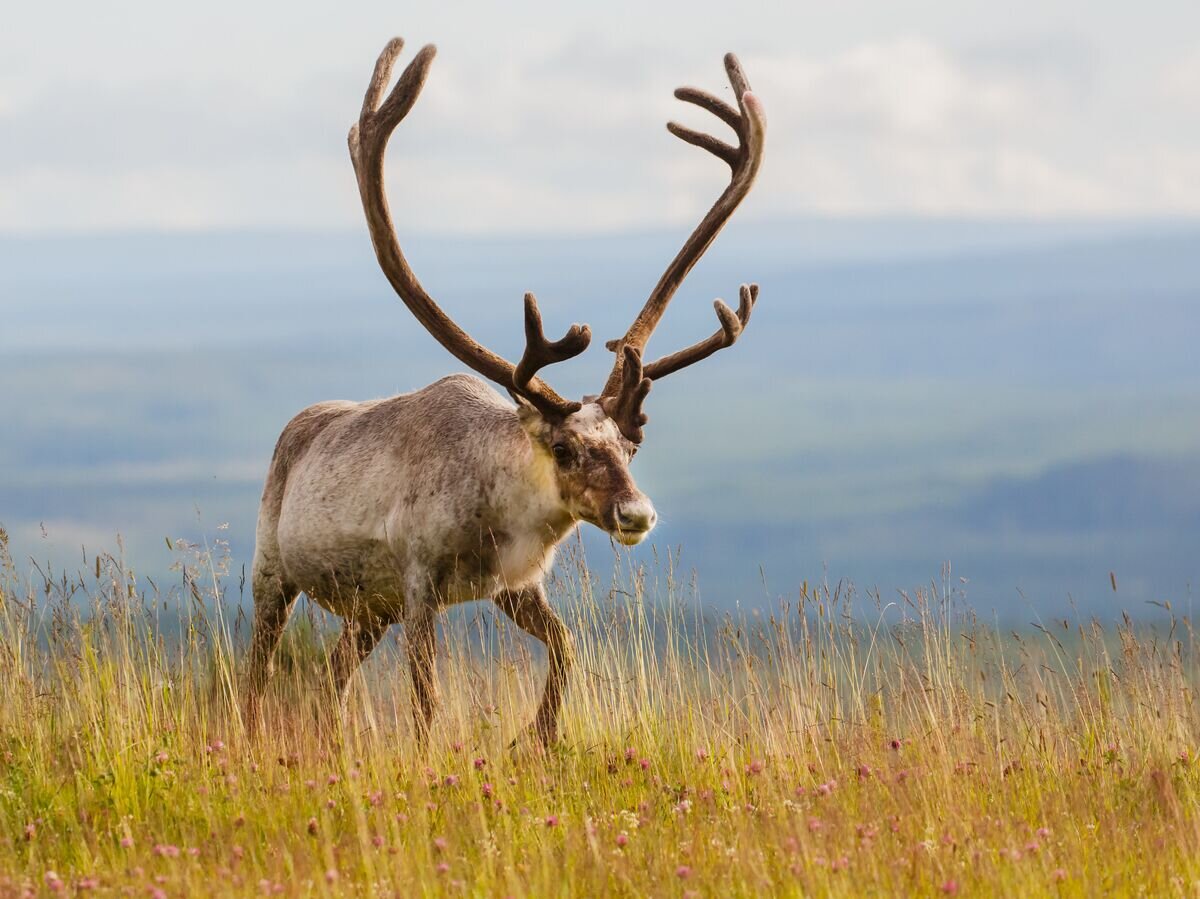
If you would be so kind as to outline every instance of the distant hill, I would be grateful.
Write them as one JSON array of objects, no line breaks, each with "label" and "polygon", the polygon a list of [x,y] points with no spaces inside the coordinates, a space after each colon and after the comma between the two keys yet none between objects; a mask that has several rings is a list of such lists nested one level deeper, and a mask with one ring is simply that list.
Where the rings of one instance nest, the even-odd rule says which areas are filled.
[{"label": "distant hill", "polygon": [[[888,589],[925,583],[951,559],[977,601],[1007,608],[1018,587],[1050,610],[1081,594],[1099,605],[1185,595],[1200,574],[1200,369],[1194,361],[1200,329],[1200,223],[894,221],[735,223],[685,284],[651,345],[651,354],[668,351],[712,332],[712,296],[734,297],[740,280],[760,280],[764,293],[739,346],[654,387],[649,440],[634,469],[662,512],[658,547],[682,545],[684,570],[696,567],[706,602],[760,602],[824,575]],[[165,536],[197,536],[228,520],[235,559],[249,559],[258,491],[277,432],[296,410],[319,399],[375,397],[412,389],[460,367],[415,324],[378,273],[365,234],[246,234],[0,238],[0,355],[0,517],[25,553],[77,565],[80,545],[110,547],[118,530],[143,571],[166,569]],[[658,232],[594,238],[405,239],[413,263],[427,285],[477,338],[513,359],[521,352],[520,296],[535,289],[552,330],[583,319],[602,339],[623,330],[684,235]],[[596,390],[611,360],[598,342],[585,356],[555,373],[555,385],[574,396]],[[1119,569],[1121,593],[1112,596],[1106,572]],[[593,534],[587,543],[606,560],[604,538]],[[633,558],[654,561],[651,547]]]},{"label": "distant hill", "polygon": [[1160,459],[1121,456],[1057,465],[1028,479],[1001,478],[961,504],[952,514],[955,520],[968,527],[981,530],[1021,529],[1027,533],[1182,532],[1200,536],[1200,456]]}]

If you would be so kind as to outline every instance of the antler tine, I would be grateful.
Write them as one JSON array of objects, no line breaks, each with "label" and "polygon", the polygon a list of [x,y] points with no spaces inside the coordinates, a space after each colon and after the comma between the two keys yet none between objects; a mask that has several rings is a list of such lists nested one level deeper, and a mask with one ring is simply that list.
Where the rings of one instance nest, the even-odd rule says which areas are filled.
[{"label": "antler tine", "polygon": [[[702,90],[686,86],[675,91],[676,98],[707,110],[730,126],[738,137],[738,146],[734,147],[717,138],[671,122],[667,126],[670,132],[686,142],[701,148],[726,162],[731,168],[730,183],[704,217],[662,275],[643,308],[623,337],[606,344],[618,354],[602,393],[603,397],[615,394],[623,385],[622,370],[626,360],[622,348],[631,346],[642,351],[680,285],[714,240],[751,188],[762,162],[766,121],[762,104],[750,89],[748,81],[735,55],[731,53],[724,57],[725,69],[737,103],[737,108]],[[754,299],[749,299],[744,320],[739,316],[737,331],[732,331],[734,315],[723,303],[716,308],[723,330],[697,345],[659,360],[647,368],[649,378],[659,377],[700,359],[733,342],[748,319]]]},{"label": "antler tine", "polygon": [[640,350],[627,344],[621,351],[624,358],[622,369],[622,381],[619,391],[612,395],[603,396],[599,401],[605,412],[617,425],[622,434],[634,444],[640,444],[644,438],[643,426],[648,422],[648,416],[641,410],[652,385],[652,379],[644,377]]},{"label": "antler tine", "polygon": [[360,117],[374,112],[378,107],[384,91],[390,79],[392,69],[404,45],[403,38],[397,36],[391,39],[380,54],[377,60],[365,95]]},{"label": "antler tine", "polygon": [[736,55],[731,52],[725,54],[723,60],[727,75],[734,92],[734,96],[738,99],[739,105],[744,111],[744,105],[742,101],[745,95],[751,91],[750,86],[739,61]]},{"label": "antler tine", "polygon": [[714,307],[721,327],[706,339],[686,348],[654,361],[644,366],[644,376],[652,380],[656,380],[706,358],[714,353],[735,343],[748,323],[754,306],[758,298],[759,288],[757,284],[740,286],[739,306],[736,313],[720,299],[714,300]]},{"label": "antler tine", "polygon": [[[545,405],[537,394],[529,391],[529,383],[539,369],[547,365],[567,360],[583,353],[591,342],[591,332],[588,325],[572,324],[562,339],[555,341],[548,341],[545,336],[540,312],[533,292],[526,292],[524,300],[526,348],[513,374],[512,389],[528,400],[545,414],[561,413],[561,409]],[[573,402],[571,411],[576,411],[581,405]]]},{"label": "antler tine", "polygon": [[739,111],[712,94],[694,87],[680,87],[675,90],[674,95],[679,100],[691,103],[705,109],[720,118],[736,131],[741,129],[741,116]]},{"label": "antler tine", "polygon": [[667,127],[670,132],[684,141],[701,148],[724,160],[732,169],[736,169],[740,156],[738,149],[710,135],[698,132],[672,121],[667,123]]},{"label": "antler tine", "polygon": [[[384,188],[384,159],[388,142],[397,125],[407,116],[421,92],[437,50],[432,44],[421,48],[401,74],[385,100],[383,96],[404,41],[397,37],[389,41],[379,56],[366,91],[358,122],[349,130],[348,143],[372,242],[382,271],[410,311],[437,341],[471,369],[506,387],[514,385],[516,368],[508,361],[484,347],[448,317],[418,281],[399,246]],[[564,399],[531,373],[523,383],[521,394],[545,414],[568,415],[580,406]],[[572,336],[565,339],[549,346],[557,347]]]}]

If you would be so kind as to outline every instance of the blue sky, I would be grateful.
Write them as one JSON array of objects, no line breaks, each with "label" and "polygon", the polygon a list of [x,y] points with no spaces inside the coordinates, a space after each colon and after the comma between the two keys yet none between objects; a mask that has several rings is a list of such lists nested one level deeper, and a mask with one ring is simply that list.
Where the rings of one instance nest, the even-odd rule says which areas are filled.
[{"label": "blue sky", "polygon": [[1150,217],[1200,212],[1200,7],[1193,3],[741,3],[643,3],[570,4],[218,3],[21,4],[7,13],[0,40],[0,230],[11,232],[241,228],[357,228],[360,214],[343,142],[376,52],[393,33],[441,48],[429,86],[392,148],[391,181],[403,228],[464,233],[606,231],[690,223],[721,186],[721,164],[672,140],[661,126],[670,115],[696,125],[704,117],[670,99],[678,83],[722,89],[721,53],[739,51],[770,118],[767,168],[742,216],[762,220],[799,214]]},{"label": "blue sky", "polygon": [[[27,4],[8,12],[0,36],[0,346],[12,365],[0,402],[0,519],[23,554],[74,566],[80,547],[112,547],[117,532],[141,571],[166,569],[164,536],[194,538],[224,521],[239,561],[248,560],[260,482],[280,427],[302,406],[331,397],[369,398],[415,388],[460,367],[414,323],[377,271],[344,142],[378,51],[392,34],[441,48],[424,95],[390,146],[389,189],[403,243],[425,284],[480,340],[512,359],[520,354],[519,296],[533,288],[552,327],[586,319],[602,338],[622,331],[682,239],[726,182],[724,166],[666,133],[667,118],[707,128],[703,114],[671,99],[680,83],[726,91],[721,54],[736,50],[768,112],[767,160],[755,191],[685,285],[656,339],[665,352],[712,332],[711,297],[734,299],[740,280],[760,279],[764,297],[739,347],[654,390],[652,432],[637,475],[663,514],[656,547],[681,546],[714,605],[787,593],[803,579],[848,577],[886,591],[925,583],[950,559],[977,599],[1009,610],[1018,588],[1041,608],[1190,597],[1200,514],[1198,384],[1192,351],[1200,278],[1194,247],[1200,236],[1200,6],[1191,3],[739,3],[653,3],[477,5],[120,2],[72,8]],[[596,390],[609,362],[597,348],[557,374],[555,384],[572,397]]]}]

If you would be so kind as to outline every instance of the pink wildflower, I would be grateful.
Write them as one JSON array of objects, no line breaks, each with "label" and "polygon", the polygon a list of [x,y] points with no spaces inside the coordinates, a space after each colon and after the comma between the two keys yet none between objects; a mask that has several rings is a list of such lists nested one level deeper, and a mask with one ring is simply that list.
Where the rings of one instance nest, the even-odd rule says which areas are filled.
[{"label": "pink wildflower", "polygon": [[557,826],[559,822],[558,816],[553,815],[548,815],[545,820],[545,826],[548,828],[553,828]]},{"label": "pink wildflower", "polygon": [[949,879],[942,884],[941,891],[948,895],[956,895],[959,891],[959,884],[953,879]]}]

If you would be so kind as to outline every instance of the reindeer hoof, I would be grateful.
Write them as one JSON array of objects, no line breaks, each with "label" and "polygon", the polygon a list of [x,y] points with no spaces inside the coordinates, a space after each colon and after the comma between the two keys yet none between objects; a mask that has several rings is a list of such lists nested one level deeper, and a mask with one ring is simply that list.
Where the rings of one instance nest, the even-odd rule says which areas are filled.
[{"label": "reindeer hoof", "polygon": [[516,753],[520,748],[540,756],[553,748],[558,742],[557,734],[546,730],[536,724],[532,724],[527,727],[511,741],[508,748],[510,753]]}]

